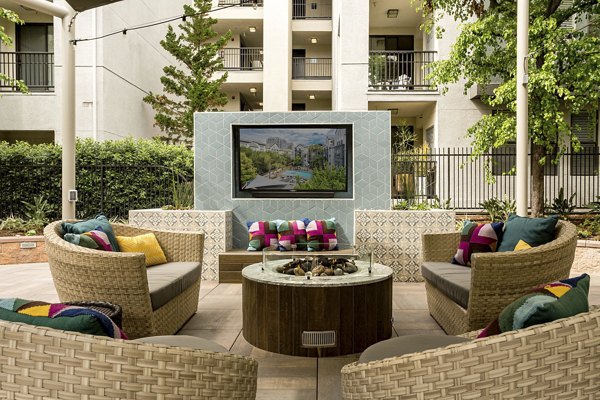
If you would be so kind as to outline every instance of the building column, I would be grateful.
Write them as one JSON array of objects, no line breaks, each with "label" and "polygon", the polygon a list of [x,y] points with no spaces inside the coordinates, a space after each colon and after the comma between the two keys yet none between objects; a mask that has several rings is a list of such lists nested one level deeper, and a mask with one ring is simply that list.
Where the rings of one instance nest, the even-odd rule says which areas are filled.
[{"label": "building column", "polygon": [[263,41],[264,45],[263,86],[263,111],[290,111],[292,102],[291,82],[292,34],[291,22],[292,16],[292,0],[264,0],[264,34]]},{"label": "building column", "polygon": [[368,109],[367,89],[368,85],[369,39],[369,2],[362,0],[333,0],[332,5],[333,30],[332,35],[333,79],[332,106],[333,110],[353,111],[357,110],[364,111]]}]

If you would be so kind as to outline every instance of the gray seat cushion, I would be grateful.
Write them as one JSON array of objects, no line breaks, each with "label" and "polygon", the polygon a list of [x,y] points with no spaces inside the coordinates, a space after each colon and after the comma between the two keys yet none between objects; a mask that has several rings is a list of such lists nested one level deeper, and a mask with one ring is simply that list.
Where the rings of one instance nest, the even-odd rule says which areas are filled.
[{"label": "gray seat cushion", "polygon": [[470,341],[470,339],[455,336],[435,335],[407,335],[386,340],[373,344],[364,351],[359,358],[358,363],[367,363],[373,361],[381,360],[387,358],[396,357],[404,355],[447,346],[453,344],[461,343]]},{"label": "gray seat cushion", "polygon": [[421,270],[423,278],[425,279],[455,302],[465,309],[468,307],[468,303],[471,279],[471,268],[454,264],[442,262],[423,262]]},{"label": "gray seat cushion", "polygon": [[190,287],[201,278],[201,264],[194,262],[170,262],[168,263],[147,267],[147,273],[149,289],[153,310],[156,310],[164,305]]},{"label": "gray seat cushion", "polygon": [[135,341],[153,344],[160,344],[175,347],[180,347],[191,348],[197,350],[203,350],[222,353],[228,353],[228,350],[222,346],[209,340],[197,337],[184,335],[169,335],[165,336],[155,336],[136,339]]}]

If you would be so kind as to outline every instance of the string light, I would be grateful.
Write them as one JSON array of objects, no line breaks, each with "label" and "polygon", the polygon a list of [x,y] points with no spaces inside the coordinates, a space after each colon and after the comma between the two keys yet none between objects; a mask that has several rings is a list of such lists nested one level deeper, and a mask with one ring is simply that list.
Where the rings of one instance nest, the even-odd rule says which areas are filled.
[{"label": "string light", "polygon": [[[185,22],[187,17],[194,17],[218,11],[237,6],[241,6],[249,2],[248,0],[240,0],[240,3],[236,3],[223,6],[204,12],[199,12],[192,14],[184,14],[162,20],[152,22],[145,24],[127,28],[124,28],[119,30],[95,37],[74,39],[69,42],[76,46],[78,42],[93,41],[102,39],[119,34],[126,35],[128,31],[132,31],[144,29],[168,23],[179,20],[181,20]],[[257,0],[251,0],[256,8],[257,5]]]}]

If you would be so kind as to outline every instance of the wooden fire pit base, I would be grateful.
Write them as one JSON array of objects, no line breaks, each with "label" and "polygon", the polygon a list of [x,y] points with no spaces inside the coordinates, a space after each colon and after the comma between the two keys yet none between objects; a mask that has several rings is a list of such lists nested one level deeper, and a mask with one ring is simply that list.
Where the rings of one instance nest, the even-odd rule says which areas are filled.
[{"label": "wooden fire pit base", "polygon": [[[369,274],[366,266],[359,266],[359,271],[351,275],[336,277],[314,277],[308,281],[305,277],[283,275],[273,271],[261,270],[262,264],[255,264],[245,268],[242,272],[243,294],[243,335],[250,344],[264,350],[287,355],[311,357],[320,356],[337,356],[361,352],[374,343],[390,338],[392,333],[392,269],[376,263]],[[335,332],[335,343],[334,347],[312,348],[303,346],[303,332],[318,332],[331,331]]]}]

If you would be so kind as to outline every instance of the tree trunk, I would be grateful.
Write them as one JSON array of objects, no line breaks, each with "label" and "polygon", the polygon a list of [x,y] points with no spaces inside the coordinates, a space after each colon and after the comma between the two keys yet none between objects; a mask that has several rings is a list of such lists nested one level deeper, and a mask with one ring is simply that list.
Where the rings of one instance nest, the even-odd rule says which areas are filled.
[{"label": "tree trunk", "polygon": [[531,210],[532,216],[537,217],[542,216],[544,213],[545,204],[544,193],[544,166],[539,163],[540,159],[545,156],[545,147],[536,144],[532,144],[531,173]]}]

